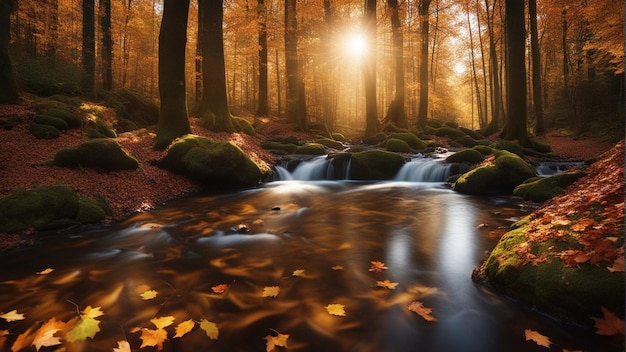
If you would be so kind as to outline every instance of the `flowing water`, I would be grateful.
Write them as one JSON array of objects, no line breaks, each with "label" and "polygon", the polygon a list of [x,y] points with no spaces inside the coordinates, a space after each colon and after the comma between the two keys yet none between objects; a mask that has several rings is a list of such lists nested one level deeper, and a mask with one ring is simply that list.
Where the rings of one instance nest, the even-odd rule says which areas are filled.
[{"label": "flowing water", "polygon": [[[266,351],[266,335],[288,334],[287,349],[276,347],[276,351],[481,351],[544,351],[548,349],[525,339],[525,328],[550,337],[554,350],[623,351],[623,341],[598,337],[588,330],[563,327],[550,319],[493,294],[471,281],[471,271],[486,255],[511,223],[524,214],[503,198],[477,198],[457,194],[440,183],[391,182],[361,183],[342,181],[289,181],[268,183],[258,188],[225,195],[196,196],[175,201],[160,209],[138,214],[118,223],[86,231],[49,236],[41,246],[0,255],[0,313],[16,310],[26,315],[24,321],[0,322],[0,330],[9,330],[5,341],[0,340],[0,350],[10,350],[18,334],[35,330],[51,318],[67,321],[78,316],[77,309],[101,307],[100,330],[91,340],[71,342],[61,339],[65,351],[110,351],[126,339],[134,351],[140,351],[142,330],[157,328],[149,321],[156,317],[174,316],[174,323],[166,328],[165,351]],[[218,324],[219,338],[211,339],[197,326],[183,337],[174,337],[177,324],[190,319],[198,323],[204,319]],[[429,322],[406,308],[416,300],[431,310],[437,321]],[[324,307],[333,304],[344,304],[345,316],[330,315]],[[280,290],[276,297],[263,297],[264,287],[277,286]],[[370,271],[372,261],[384,262],[387,269],[380,272]],[[151,289],[158,293],[155,299],[143,300],[140,295]],[[212,287],[222,284],[230,285],[225,293],[214,293]],[[395,289],[377,287],[377,281],[397,283]],[[54,270],[46,275],[36,274],[47,268]],[[154,351],[156,347],[143,347],[142,351]]]}]

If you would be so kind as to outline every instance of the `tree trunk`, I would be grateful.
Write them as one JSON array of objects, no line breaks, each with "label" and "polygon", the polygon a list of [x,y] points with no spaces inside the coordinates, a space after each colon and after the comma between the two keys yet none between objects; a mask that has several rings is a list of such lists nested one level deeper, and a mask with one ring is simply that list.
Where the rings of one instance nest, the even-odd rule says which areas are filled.
[{"label": "tree trunk", "polygon": [[227,95],[223,37],[223,0],[203,0],[199,2],[199,6],[203,8],[202,12],[203,16],[202,34],[202,61],[203,93],[198,113],[203,119],[209,129],[219,132],[235,132],[236,130],[229,108]]},{"label": "tree trunk", "polygon": [[84,71],[83,73],[82,86],[84,94],[88,96],[93,96],[95,89],[95,9],[94,0],[82,0],[82,12],[83,16],[82,27],[82,66]]},{"label": "tree trunk", "polygon": [[370,136],[375,135],[378,131],[377,101],[376,100],[376,36],[377,32],[376,23],[376,0],[366,0],[365,19],[364,26],[368,40],[368,54],[363,64],[363,72],[365,93],[366,127],[365,135]]},{"label": "tree trunk", "polygon": [[12,0],[0,0],[0,104],[14,104],[18,102],[19,98],[19,91],[15,79],[9,54],[9,46],[11,33],[10,28],[10,18],[11,12],[15,9],[14,5],[17,3]]},{"label": "tree trunk", "polygon": [[264,0],[258,0],[258,21],[259,31],[258,35],[259,53],[259,81],[258,104],[256,115],[265,116],[269,114],[268,97],[268,53],[267,30],[267,12],[265,2]]},{"label": "tree trunk", "polygon": [[159,36],[159,62],[158,66],[159,76],[160,110],[157,135],[154,148],[160,150],[164,149],[176,138],[191,132],[187,108],[185,76],[185,51],[187,39],[187,27],[189,0],[164,0],[163,9],[163,16]]},{"label": "tree trunk", "polygon": [[543,100],[541,70],[541,58],[538,38],[537,19],[536,0],[528,0],[531,43],[532,76],[533,104],[536,122],[535,131],[537,135],[541,135],[545,133],[545,128],[543,108]]},{"label": "tree trunk", "polygon": [[392,123],[399,127],[407,128],[408,124],[405,109],[405,86],[403,49],[404,45],[402,29],[400,18],[400,10],[398,0],[388,0],[388,5],[391,11],[392,38],[393,44],[393,58],[395,66],[395,97],[389,106],[384,121]]},{"label": "tree trunk", "polygon": [[203,37],[202,33],[204,32],[203,28],[204,24],[203,22],[204,14],[205,9],[204,6],[198,6],[197,22],[196,45],[196,54],[194,62],[194,75],[195,95],[195,99],[194,114],[199,116],[198,112],[200,107],[200,102],[203,94],[202,71],[202,43]]},{"label": "tree trunk", "polygon": [[130,21],[131,15],[131,8],[132,0],[127,0],[127,6],[125,3],[125,11],[123,31],[122,44],[122,87],[126,87],[127,79],[127,73],[130,54],[128,31],[128,26]]},{"label": "tree trunk", "polygon": [[100,0],[101,11],[100,22],[102,37],[102,47],[101,51],[102,65],[102,71],[103,89],[110,92],[113,88],[113,74],[112,63],[113,57],[112,50],[113,45],[111,29],[111,0]]},{"label": "tree trunk", "polygon": [[505,31],[507,47],[507,118],[503,131],[500,136],[508,140],[516,140],[522,145],[527,146],[529,142],[527,131],[527,101],[525,53],[525,31],[524,0],[505,0]]},{"label": "tree trunk", "polygon": [[47,40],[46,55],[53,68],[56,64],[56,60],[58,37],[58,25],[59,5],[58,0],[50,0],[49,17],[47,28]]},{"label": "tree trunk", "polygon": [[491,100],[492,104],[491,108],[492,116],[491,120],[486,128],[482,131],[485,135],[489,135],[499,130],[500,123],[503,118],[503,112],[504,110],[500,77],[500,67],[496,47],[496,42],[494,26],[495,8],[497,0],[494,3],[493,8],[489,11],[490,8],[488,0],[485,0],[485,4],[487,13],[487,22],[489,38],[489,52],[490,64],[489,62],[491,80],[490,89]]},{"label": "tree trunk", "polygon": [[285,64],[287,80],[286,99],[286,111],[288,119],[297,127],[304,130],[307,128],[306,102],[305,97],[304,84],[300,75],[300,67],[297,48],[298,43],[297,28],[296,5],[296,0],[285,0]]},{"label": "tree trunk", "polygon": [[425,127],[428,119],[428,100],[429,96],[428,63],[429,33],[429,7],[432,0],[420,0],[419,6],[420,28],[420,36],[421,46],[420,57],[419,80],[420,94],[418,112],[418,126]]},{"label": "tree trunk", "polygon": [[468,10],[467,14],[468,30],[470,38],[470,51],[471,67],[473,80],[475,88],[476,94],[476,102],[479,121],[483,122],[483,110],[481,102],[481,98],[480,89],[478,83],[478,79],[476,69],[474,50],[473,33],[472,29],[472,25],[470,21],[470,15]]}]

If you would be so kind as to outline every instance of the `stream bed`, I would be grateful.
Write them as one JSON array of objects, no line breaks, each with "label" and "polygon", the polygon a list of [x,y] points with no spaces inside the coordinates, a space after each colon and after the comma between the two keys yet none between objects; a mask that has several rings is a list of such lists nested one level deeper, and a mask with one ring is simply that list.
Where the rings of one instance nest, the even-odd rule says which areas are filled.
[{"label": "stream bed", "polygon": [[[461,352],[544,351],[548,349],[524,338],[527,328],[550,338],[551,350],[624,351],[623,341],[602,337],[584,329],[566,326],[494,294],[472,282],[471,273],[515,220],[527,214],[506,198],[482,198],[459,195],[438,182],[281,181],[268,183],[259,188],[221,195],[200,195],[171,202],[164,207],[132,216],[121,222],[82,231],[47,236],[43,245],[0,255],[0,314],[15,310],[26,318],[11,322],[0,320],[0,329],[9,331],[4,340],[0,339],[0,351],[10,351],[18,335],[34,331],[52,318],[66,322],[88,307],[100,307],[99,330],[92,338],[71,342],[61,336],[59,346],[41,348],[50,352],[60,347],[67,351],[111,351],[126,340],[134,351],[154,351],[158,347],[143,347],[142,331],[155,328],[151,319],[171,316],[175,320],[163,329],[168,333],[161,342],[163,351],[267,351],[267,336],[288,335],[287,348],[275,347],[275,351],[356,351],[360,352],[443,351]],[[423,305],[437,321],[428,321],[407,308],[414,301]],[[211,339],[199,326],[203,320],[215,323],[220,335]],[[182,337],[175,337],[178,324],[191,319],[196,326]],[[326,308],[330,305],[343,305],[345,316],[330,314]],[[154,298],[141,298],[148,290],[157,292]],[[379,287],[386,279],[394,288]]]}]

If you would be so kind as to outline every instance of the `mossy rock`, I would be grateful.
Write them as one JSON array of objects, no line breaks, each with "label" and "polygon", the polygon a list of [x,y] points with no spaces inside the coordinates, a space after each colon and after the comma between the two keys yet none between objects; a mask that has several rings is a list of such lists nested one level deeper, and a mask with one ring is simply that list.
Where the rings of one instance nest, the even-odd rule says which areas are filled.
[{"label": "mossy rock", "polygon": [[543,202],[563,193],[565,188],[569,185],[585,175],[585,173],[581,171],[569,172],[560,174],[545,178],[541,177],[537,177],[529,179],[515,188],[512,195],[536,202]]},{"label": "mossy rock", "polygon": [[169,149],[165,157],[158,163],[160,167],[197,181],[209,188],[240,188],[257,186],[261,178],[261,169],[236,146],[227,142],[217,142],[207,138],[194,135],[186,135],[175,141]]},{"label": "mossy rock", "polygon": [[300,146],[305,144],[305,142],[296,136],[290,135],[291,136],[281,137],[274,137],[269,139],[269,141],[278,142],[278,143],[287,144],[293,144],[297,146]]},{"label": "mossy rock", "polygon": [[391,138],[398,139],[402,140],[407,143],[410,147],[416,150],[422,150],[426,148],[426,143],[419,138],[414,134],[409,132],[404,132],[402,133],[393,133],[388,137]]},{"label": "mossy rock", "polygon": [[477,145],[478,143],[478,141],[471,137],[467,135],[464,135],[464,136],[454,141],[455,142],[462,146],[467,148],[471,148]]},{"label": "mossy rock", "polygon": [[332,139],[337,140],[335,141],[345,142],[347,140],[346,138],[342,133],[338,133],[336,132],[331,134]]},{"label": "mossy rock", "polygon": [[369,136],[364,137],[362,142],[368,145],[373,145],[375,146],[385,142],[388,138],[388,135],[382,132],[380,132],[375,135]]},{"label": "mossy rock", "polygon": [[40,139],[55,139],[60,137],[60,131],[56,127],[48,125],[36,124],[38,123],[32,123],[29,127],[29,131],[35,138]]},{"label": "mossy rock", "polygon": [[403,140],[395,138],[389,138],[386,142],[386,149],[391,152],[408,153],[412,151],[411,147]]},{"label": "mossy rock", "polygon": [[60,94],[56,94],[49,97],[48,98],[48,99],[60,102],[69,105],[76,107],[79,107],[82,103],[81,99],[76,97],[71,97],[64,95]]},{"label": "mossy rock", "polygon": [[455,128],[448,126],[444,126],[435,130],[434,134],[437,136],[443,137],[447,137],[454,140],[460,139],[462,137],[466,135],[465,133],[456,128]]},{"label": "mossy rock", "polygon": [[458,192],[466,194],[482,195],[503,192],[507,193],[526,180],[536,176],[535,169],[518,156],[508,151],[496,151],[495,156],[496,158],[493,166],[482,166],[472,170],[462,175],[455,183],[454,188]]},{"label": "mossy rock", "polygon": [[446,160],[447,162],[456,163],[464,163],[473,164],[481,162],[484,160],[484,155],[478,151],[474,149],[465,149],[458,152],[447,157]]},{"label": "mossy rock", "polygon": [[352,154],[351,161],[350,177],[354,180],[383,180],[393,178],[397,173],[404,163],[404,159],[401,155],[391,152],[379,150],[370,150]]},{"label": "mossy rock", "polygon": [[521,265],[514,249],[528,240],[525,227],[521,226],[503,236],[480,269],[489,285],[499,292],[519,300],[526,305],[564,321],[588,325],[593,325],[592,317],[602,317],[601,305],[621,318],[624,317],[624,301],[625,281],[622,273],[616,272],[612,273],[604,267],[583,263],[576,267],[565,267],[561,259],[549,256],[552,246],[560,244],[551,239],[541,244],[534,243],[530,251],[537,257],[545,255],[548,259],[535,265]]},{"label": "mossy rock", "polygon": [[486,138],[483,135],[476,131],[463,127],[458,127],[458,129],[475,140],[482,140]]},{"label": "mossy rock", "polygon": [[248,135],[254,135],[255,133],[254,127],[252,125],[249,121],[243,118],[239,117],[233,116],[233,121],[237,128],[237,130],[242,132]]},{"label": "mossy rock", "polygon": [[76,147],[70,148],[64,148],[58,151],[55,156],[53,161],[53,165],[65,167],[82,167],[93,168],[106,171],[134,170],[138,168],[138,163],[136,159],[128,155],[120,146],[117,142],[109,139],[96,139],[81,144]]},{"label": "mossy rock", "polygon": [[396,126],[394,123],[390,122],[383,127],[383,131],[391,133],[404,133],[409,132],[407,128],[404,128]]},{"label": "mossy rock", "polygon": [[111,214],[111,210],[106,202],[103,197],[89,198],[91,197],[81,197],[78,201],[78,211],[76,217],[76,222],[83,224],[89,224],[98,223],[105,220],[106,216]]},{"label": "mossy rock", "polygon": [[496,166],[481,166],[470,171],[460,176],[456,181],[454,185],[454,190],[460,193],[475,195],[481,195],[493,193],[503,188],[501,184],[502,175]]},{"label": "mossy rock", "polygon": [[73,129],[81,128],[83,123],[82,118],[80,114],[69,110],[57,107],[51,107],[46,111],[46,115],[47,115],[61,119],[67,123],[68,128]]},{"label": "mossy rock", "polygon": [[436,129],[440,128],[444,126],[444,123],[438,120],[430,119],[428,120],[427,121],[427,127],[430,127]]},{"label": "mossy rock", "polygon": [[4,198],[0,199],[0,233],[12,233],[26,230],[31,228],[39,231],[60,228],[68,226],[75,222],[75,218],[79,208],[78,201],[78,197],[73,189],[68,186],[60,185],[42,186],[28,190],[24,189],[19,189]]},{"label": "mossy rock", "polygon": [[265,141],[261,143],[261,147],[264,149],[278,151],[285,151],[285,152],[290,154],[295,153],[298,147],[297,145],[289,143],[284,143],[273,141]]},{"label": "mossy rock", "polygon": [[317,143],[306,143],[305,145],[299,146],[297,148],[295,153],[297,154],[312,155],[322,155],[326,154],[326,149],[324,145]]},{"label": "mossy rock", "polygon": [[476,150],[482,154],[485,155],[489,155],[493,153],[494,153],[495,150],[492,148],[488,146],[484,145],[477,145],[472,148],[472,149]]},{"label": "mossy rock", "polygon": [[89,120],[86,124],[87,131],[88,133],[88,137],[93,138],[116,138],[117,136],[116,132],[101,118],[96,116],[95,119]]},{"label": "mossy rock", "polygon": [[492,148],[500,150],[504,150],[509,151],[521,157],[525,156],[524,152],[524,148],[518,144],[514,142],[505,140],[501,140],[491,145]]},{"label": "mossy rock", "polygon": [[33,120],[34,122],[35,123],[43,125],[47,125],[55,127],[56,129],[60,131],[64,131],[68,130],[68,124],[63,120],[59,118],[54,117],[50,115],[45,114],[43,115],[36,115]]},{"label": "mossy rock", "polygon": [[345,148],[344,144],[336,140],[335,140],[328,138],[321,138],[316,141],[316,143],[321,144],[329,148],[335,149],[337,150],[341,150],[345,149]]},{"label": "mossy rock", "polygon": [[518,156],[512,153],[505,151],[498,151],[496,154],[495,165],[501,172],[506,179],[506,184],[510,185],[511,190],[518,185],[530,178],[537,176],[535,168]]},{"label": "mossy rock", "polygon": [[548,153],[552,152],[552,148],[547,144],[542,143],[535,140],[531,140],[531,145],[534,150],[540,153]]}]

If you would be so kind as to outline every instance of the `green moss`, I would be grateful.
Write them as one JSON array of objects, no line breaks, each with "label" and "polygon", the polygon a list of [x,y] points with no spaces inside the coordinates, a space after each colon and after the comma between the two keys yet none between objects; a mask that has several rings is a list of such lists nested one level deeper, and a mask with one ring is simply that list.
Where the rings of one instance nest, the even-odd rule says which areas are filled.
[{"label": "green moss", "polygon": [[471,148],[477,145],[478,143],[478,141],[467,135],[455,140],[454,142],[457,143],[462,146],[467,148]]},{"label": "green moss", "polygon": [[481,134],[473,130],[463,127],[458,127],[458,129],[475,140],[482,140],[486,138]]},{"label": "green moss", "polygon": [[96,139],[84,143],[74,148],[64,148],[58,151],[55,156],[53,162],[54,165],[66,167],[86,167],[99,169],[105,171],[134,170],[138,168],[138,164],[137,160],[127,154],[122,149],[118,143],[109,139]]},{"label": "green moss", "polygon": [[23,189],[16,190],[8,196],[0,199],[0,232],[11,233],[22,231],[32,228],[36,230],[44,230],[58,228],[73,222],[78,210],[78,198],[74,190],[67,186],[60,185],[37,187],[29,190]]},{"label": "green moss", "polygon": [[345,136],[341,133],[332,133],[331,138],[337,141],[344,142],[347,140]]},{"label": "green moss", "polygon": [[321,144],[327,147],[338,150],[342,150],[346,148],[345,147],[344,144],[338,141],[332,139],[326,138],[321,138],[316,141],[316,143]]},{"label": "green moss", "polygon": [[282,143],[274,141],[265,141],[261,143],[261,147],[264,149],[273,150],[281,150],[291,154],[291,153],[295,153],[298,147],[297,145],[289,143]]},{"label": "green moss", "polygon": [[434,134],[441,137],[447,137],[456,140],[466,135],[465,133],[456,128],[454,128],[449,126],[445,126],[437,129]]},{"label": "green moss", "polygon": [[80,128],[83,122],[80,114],[73,112],[69,110],[57,107],[52,107],[47,110],[45,114],[64,120],[70,129]]},{"label": "green moss", "polygon": [[48,99],[60,102],[69,105],[76,107],[79,107],[82,103],[80,99],[76,97],[69,97],[65,95],[60,94],[51,95]]},{"label": "green moss", "polygon": [[467,194],[480,195],[492,193],[502,188],[501,182],[502,175],[498,168],[491,166],[483,166],[474,169],[460,176],[454,185],[454,190],[460,193]]},{"label": "green moss", "polygon": [[168,151],[166,156],[159,162],[159,166],[175,173],[181,174],[199,182],[210,188],[236,188],[256,186],[261,178],[261,172],[258,166],[237,147],[230,143],[216,142],[207,138],[193,135],[186,135],[175,141]]},{"label": "green moss", "polygon": [[521,157],[523,157],[524,156],[523,147],[518,144],[511,141],[503,140],[502,140],[493,144],[492,146],[494,149],[503,150],[509,151]]},{"label": "green moss", "polygon": [[407,132],[409,131],[405,128],[402,128],[395,125],[394,123],[390,122],[383,127],[383,131],[391,133],[398,133]]},{"label": "green moss", "polygon": [[370,150],[353,154],[351,160],[351,167],[350,178],[356,180],[377,180],[390,179],[395,176],[404,163],[403,157],[398,154],[386,151],[376,150]]},{"label": "green moss", "polygon": [[317,143],[306,143],[305,145],[299,146],[297,148],[295,153],[297,154],[312,155],[322,155],[326,154],[326,150],[324,145]]},{"label": "green moss", "polygon": [[78,202],[78,212],[76,216],[76,221],[82,224],[88,224],[101,222],[105,219],[107,214],[106,211],[96,199],[87,197],[81,197]]},{"label": "green moss", "polygon": [[97,133],[91,133],[90,138],[99,138],[97,137],[93,137],[99,135],[106,138],[116,138],[117,135],[110,125],[105,122],[102,118],[96,116],[94,120],[89,120],[86,125],[88,131],[93,130],[97,131]]},{"label": "green moss", "polygon": [[37,124],[43,125],[47,125],[55,127],[57,130],[62,131],[68,130],[68,126],[66,122],[64,120],[45,114],[47,115],[38,115],[34,117],[33,121]]},{"label": "green moss", "polygon": [[44,125],[35,123],[32,123],[29,127],[29,131],[35,138],[40,139],[54,139],[60,137],[60,131],[56,127],[48,125]]},{"label": "green moss", "polygon": [[572,172],[570,173],[565,173],[545,178],[539,177],[531,178],[526,181],[515,188],[513,192],[514,197],[515,195],[534,202],[542,202],[563,193],[565,188],[570,184],[574,182],[581,177],[585,175],[584,172]]},{"label": "green moss", "polygon": [[398,139],[402,140],[407,143],[410,147],[416,150],[422,150],[426,148],[426,144],[419,138],[414,134],[409,132],[405,132],[403,133],[393,133],[388,137],[391,138]]},{"label": "green moss", "polygon": [[531,140],[531,144],[533,149],[540,153],[547,153],[552,152],[552,151],[551,147],[547,144],[544,144],[539,142],[535,140]]},{"label": "green moss", "polygon": [[465,149],[458,152],[447,157],[446,161],[454,163],[466,163],[473,164],[484,161],[484,156],[478,151],[474,149]]},{"label": "green moss", "polygon": [[494,151],[494,149],[485,145],[477,145],[472,148],[472,149],[476,150],[482,154],[485,155],[489,155],[493,153]]},{"label": "green moss", "polygon": [[249,121],[243,118],[239,117],[233,116],[233,121],[237,128],[237,130],[242,132],[248,135],[254,135],[255,133],[254,127],[252,125]]},{"label": "green moss", "polygon": [[495,166],[501,171],[507,182],[511,190],[516,186],[528,179],[536,176],[536,172],[534,168],[517,155],[506,151],[496,152]]},{"label": "green moss", "polygon": [[386,149],[391,152],[410,153],[412,150],[410,146],[404,141],[400,139],[393,138],[389,138],[386,143]]},{"label": "green moss", "polygon": [[297,146],[299,146],[305,144],[305,142],[296,136],[290,135],[291,136],[281,137],[274,137],[268,140],[268,141],[279,142],[277,143],[288,144],[293,144]]}]

